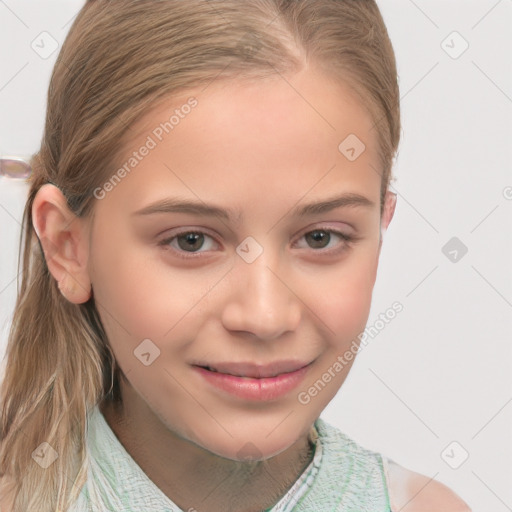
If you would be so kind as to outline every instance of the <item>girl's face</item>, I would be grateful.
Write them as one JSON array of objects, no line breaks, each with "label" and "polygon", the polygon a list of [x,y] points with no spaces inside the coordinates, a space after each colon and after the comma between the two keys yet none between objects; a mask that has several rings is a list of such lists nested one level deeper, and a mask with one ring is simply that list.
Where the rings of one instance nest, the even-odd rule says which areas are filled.
[{"label": "girl's face", "polygon": [[[304,435],[344,382],[353,360],[343,356],[366,326],[380,251],[380,181],[377,135],[369,115],[346,89],[307,69],[290,78],[281,77],[254,82],[217,82],[161,104],[134,126],[110,184],[96,191],[95,215],[90,227],[88,270],[97,306],[119,366],[130,383],[122,386],[127,409],[147,416],[147,422],[158,420],[171,432],[225,458],[242,459],[249,454],[263,459],[278,454]],[[386,228],[393,214],[393,207],[387,204],[381,227]],[[276,378],[247,379],[225,375],[269,375],[281,374]],[[218,368],[217,374],[199,366]]]}]

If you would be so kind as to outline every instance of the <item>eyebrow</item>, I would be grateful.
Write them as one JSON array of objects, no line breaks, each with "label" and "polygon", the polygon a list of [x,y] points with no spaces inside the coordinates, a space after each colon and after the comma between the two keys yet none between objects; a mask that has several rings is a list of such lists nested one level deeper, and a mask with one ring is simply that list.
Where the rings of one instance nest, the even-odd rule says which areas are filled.
[{"label": "eyebrow", "polygon": [[[135,211],[132,215],[137,216],[143,216],[161,213],[182,213],[203,216],[212,216],[224,220],[239,223],[243,217],[241,213],[231,209],[227,209],[205,203],[200,201],[184,200],[177,198],[166,198],[155,202],[139,210]],[[328,212],[337,208],[356,207],[373,208],[376,204],[366,197],[355,193],[347,193],[321,201],[313,202],[303,205],[299,205],[292,209],[289,215],[297,217],[311,216]]]}]

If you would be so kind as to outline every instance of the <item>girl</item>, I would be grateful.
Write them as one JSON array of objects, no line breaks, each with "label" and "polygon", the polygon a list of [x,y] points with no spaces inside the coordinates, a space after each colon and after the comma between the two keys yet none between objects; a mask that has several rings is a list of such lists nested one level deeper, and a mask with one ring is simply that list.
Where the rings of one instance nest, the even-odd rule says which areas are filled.
[{"label": "girl", "polygon": [[319,417],[347,376],[368,318],[383,234],[392,219],[396,197],[387,189],[400,135],[399,95],[394,54],[379,10],[373,0],[137,0],[90,0],[78,15],[57,60],[49,89],[46,125],[41,149],[32,159],[33,175],[24,217],[23,277],[7,349],[7,368],[1,391],[0,469],[3,511],[285,511],[402,512],[470,510],[451,490],[365,449]]}]

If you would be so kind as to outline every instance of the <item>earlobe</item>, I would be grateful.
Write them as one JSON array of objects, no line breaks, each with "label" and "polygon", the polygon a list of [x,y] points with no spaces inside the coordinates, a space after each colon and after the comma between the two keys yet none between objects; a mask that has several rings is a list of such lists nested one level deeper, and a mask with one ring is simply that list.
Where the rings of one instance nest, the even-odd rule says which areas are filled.
[{"label": "earlobe", "polygon": [[69,208],[66,199],[58,187],[51,184],[45,184],[40,188],[35,197],[32,207],[32,224],[41,244],[49,271],[56,280],[60,291],[68,301],[77,304],[87,302],[91,295],[91,284],[87,269],[87,259],[88,253],[87,238],[84,234],[84,223]]}]

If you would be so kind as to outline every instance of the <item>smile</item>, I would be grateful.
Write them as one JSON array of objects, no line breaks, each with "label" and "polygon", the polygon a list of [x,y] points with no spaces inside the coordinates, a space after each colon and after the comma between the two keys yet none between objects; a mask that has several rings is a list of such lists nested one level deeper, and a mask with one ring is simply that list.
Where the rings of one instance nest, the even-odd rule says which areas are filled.
[{"label": "smile", "polygon": [[275,400],[285,396],[302,382],[309,370],[311,363],[282,362],[271,365],[261,366],[250,364],[236,364],[232,363],[212,366],[208,365],[193,365],[194,370],[211,386],[225,393],[246,400],[264,401]]}]

